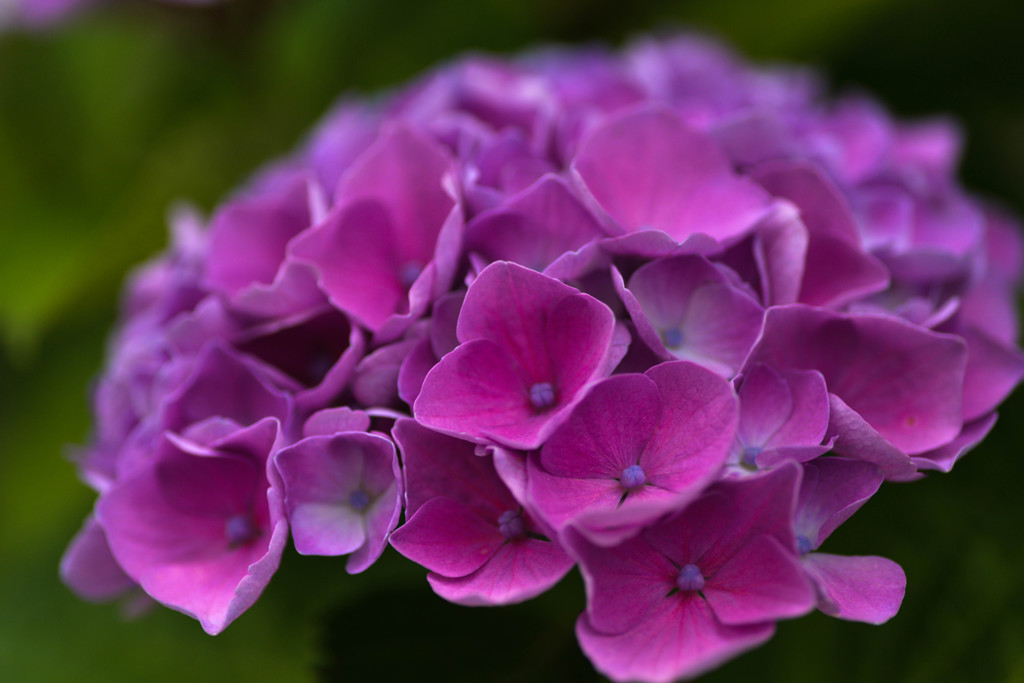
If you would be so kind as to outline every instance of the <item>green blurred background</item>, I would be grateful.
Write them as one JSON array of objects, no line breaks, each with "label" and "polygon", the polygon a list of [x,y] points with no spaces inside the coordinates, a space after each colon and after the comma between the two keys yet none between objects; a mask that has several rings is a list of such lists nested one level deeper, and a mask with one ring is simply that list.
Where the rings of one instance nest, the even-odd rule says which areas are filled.
[{"label": "green blurred background", "polygon": [[[602,41],[616,45],[640,31],[694,25],[726,38],[751,58],[817,64],[840,92],[855,87],[875,94],[902,116],[951,113],[961,121],[968,141],[962,177],[972,189],[1024,210],[1024,5],[1016,1],[934,2],[919,0],[721,0],[625,2],[570,0],[239,0],[203,10],[142,1],[113,3],[45,32],[0,34],[0,681],[493,681],[599,680],[576,647],[571,627],[583,603],[581,580],[573,574],[550,594],[518,607],[491,610],[451,607],[432,595],[419,569],[390,552],[367,575],[348,577],[340,560],[287,556],[261,601],[220,636],[211,639],[192,620],[162,608],[128,620],[129,606],[80,603],[56,578],[59,557],[93,502],[65,456],[88,436],[87,386],[99,367],[125,271],[165,243],[165,215],[176,200],[187,199],[206,211],[262,163],[291,149],[341,92],[369,93],[408,80],[431,65],[467,50],[510,53],[538,43]],[[933,476],[913,485],[889,485],[828,542],[830,552],[888,555],[904,566],[910,583],[900,615],[882,628],[845,623],[816,615],[781,625],[773,642],[708,676],[713,681],[1024,681],[1024,547],[1019,536],[1024,400],[1009,399],[993,435],[949,476]]]}]

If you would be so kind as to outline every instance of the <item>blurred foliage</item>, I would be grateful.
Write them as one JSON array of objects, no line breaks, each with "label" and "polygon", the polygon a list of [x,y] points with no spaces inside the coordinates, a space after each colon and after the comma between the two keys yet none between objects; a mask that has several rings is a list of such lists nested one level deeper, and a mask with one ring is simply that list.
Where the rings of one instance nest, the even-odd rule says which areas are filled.
[{"label": "blurred foliage", "polygon": [[[281,570],[257,605],[221,635],[211,639],[189,618],[159,608],[132,620],[124,618],[139,605],[94,606],[77,601],[56,579],[59,556],[92,504],[92,495],[61,456],[88,436],[87,386],[100,365],[123,274],[165,243],[165,214],[174,201],[186,198],[206,212],[260,164],[291,149],[340,93],[369,93],[404,82],[435,63],[467,50],[511,52],[544,42],[621,41],[637,32],[692,24],[723,36],[754,58],[816,63],[841,88],[860,87],[876,94],[902,115],[949,112],[961,121],[968,139],[963,175],[971,187],[1024,209],[1024,68],[1018,51],[1024,8],[1009,0],[971,2],[895,0],[655,0],[630,6],[613,0],[433,0],[237,0],[207,9],[124,0],[42,33],[0,34],[0,615],[0,681],[225,680],[481,681],[598,680],[575,645],[571,627],[583,603],[582,585],[575,573],[553,591],[525,605],[492,610],[452,607],[429,593],[421,570],[390,552],[364,576],[348,577],[341,561],[286,555]],[[712,681],[1024,681],[1024,549],[1016,539],[1024,405],[1019,397],[1008,402],[994,434],[950,476],[933,476],[912,486],[888,485],[828,543],[827,551],[888,555],[902,564],[910,577],[906,601],[895,621],[877,629],[816,616],[781,624],[775,641],[708,676]]]}]

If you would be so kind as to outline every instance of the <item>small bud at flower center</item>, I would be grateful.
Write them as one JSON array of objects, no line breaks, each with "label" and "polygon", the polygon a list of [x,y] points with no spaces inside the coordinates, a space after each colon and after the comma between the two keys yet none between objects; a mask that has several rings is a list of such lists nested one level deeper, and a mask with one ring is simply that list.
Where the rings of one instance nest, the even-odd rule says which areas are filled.
[{"label": "small bud at flower center", "polygon": [[499,532],[507,539],[512,540],[523,537],[526,533],[526,526],[520,512],[515,510],[506,510],[498,519]]},{"label": "small bud at flower center", "polygon": [[805,556],[813,550],[812,545],[808,537],[802,534],[796,536],[797,547],[798,551],[801,556]]},{"label": "small bud at flower center", "polygon": [[249,515],[243,513],[230,516],[225,522],[224,533],[231,547],[235,547],[246,544],[258,536],[259,532],[253,523]]},{"label": "small bud at flower center", "polygon": [[671,328],[663,331],[662,336],[663,341],[667,348],[677,348],[683,345],[684,337],[682,331],[678,328]]},{"label": "small bud at flower center", "polygon": [[645,473],[639,465],[631,465],[623,470],[620,477],[620,482],[623,487],[628,490],[633,490],[643,486],[647,482]]},{"label": "small bud at flower center", "polygon": [[545,382],[539,382],[530,387],[529,394],[529,399],[532,406],[539,411],[543,411],[552,407],[556,403],[556,398],[554,388],[551,383]]},{"label": "small bud at flower center", "polygon": [[681,568],[676,580],[677,587],[682,591],[687,591],[689,592],[702,590],[705,584],[705,580],[699,568],[693,564],[687,564]]},{"label": "small bud at flower center", "polygon": [[743,449],[741,457],[741,464],[750,468],[757,468],[758,466],[756,460],[762,449],[756,446],[749,446]]},{"label": "small bud at flower center", "polygon": [[399,267],[398,276],[401,283],[405,288],[409,289],[423,271],[422,266],[415,262],[410,261],[403,264]]},{"label": "small bud at flower center", "polygon": [[349,505],[357,511],[362,511],[369,505],[370,501],[369,495],[361,489],[356,489],[349,494]]}]

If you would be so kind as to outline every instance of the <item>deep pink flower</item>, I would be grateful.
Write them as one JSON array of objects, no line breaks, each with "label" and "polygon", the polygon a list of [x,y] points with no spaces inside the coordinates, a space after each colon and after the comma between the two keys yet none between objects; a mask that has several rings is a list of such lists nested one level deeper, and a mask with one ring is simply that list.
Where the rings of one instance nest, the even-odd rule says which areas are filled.
[{"label": "deep pink flower", "polygon": [[434,591],[448,600],[463,604],[504,604],[522,601],[542,592],[558,581],[573,566],[573,561],[554,543],[542,536],[543,529],[536,525],[495,471],[491,456],[477,456],[473,444],[427,430],[412,420],[400,420],[395,426],[395,436],[401,448],[404,462],[407,522],[392,534],[391,543],[400,553],[431,570],[428,579]]},{"label": "deep pink flower", "polygon": [[625,288],[619,288],[620,294],[641,339],[659,356],[667,360],[677,358],[693,361],[730,378],[740,367],[761,330],[764,312],[750,292],[736,286],[735,278],[700,256],[684,255],[650,261],[633,274]]},{"label": "deep pink flower", "polygon": [[687,126],[670,110],[658,107],[644,109],[611,118],[592,133],[575,157],[572,169],[585,189],[623,232],[653,229],[663,231],[679,243],[694,233],[703,233],[717,240],[728,240],[746,232],[767,209],[768,199],[765,193],[748,179],[735,174],[724,156],[711,139]]},{"label": "deep pink flower", "polygon": [[749,368],[743,378],[738,394],[740,401],[740,414],[736,438],[730,463],[750,468],[768,468],[787,460],[804,461],[815,458],[828,450],[831,445],[821,445],[827,431],[829,416],[829,404],[825,381],[819,372],[812,370],[789,370],[777,371],[768,366],[758,364]]},{"label": "deep pink flower", "polygon": [[840,315],[803,305],[769,308],[762,337],[752,351],[747,364],[762,363],[780,369],[816,370],[824,377],[830,400],[830,433],[836,435],[835,449],[840,453],[877,463],[887,476],[902,477],[912,475],[914,469],[909,456],[947,444],[959,434],[962,427],[963,375],[967,358],[966,347],[961,339],[924,330],[891,317]]},{"label": "deep pink flower", "polygon": [[791,523],[800,469],[791,464],[757,477],[720,483],[682,512],[647,528],[641,535],[611,549],[589,545],[581,536],[569,535],[571,551],[578,557],[587,584],[588,606],[577,624],[577,634],[585,652],[602,672],[615,680],[669,681],[698,674],[770,637],[777,619],[799,616],[814,607],[814,592],[796,557]]},{"label": "deep pink flower", "polygon": [[376,332],[394,316],[420,315],[433,298],[444,292],[451,284],[461,236],[461,214],[444,180],[451,175],[451,160],[436,144],[405,126],[395,125],[362,154],[343,177],[335,197],[336,207],[325,220],[293,243],[292,255],[315,265],[321,286],[336,306]]},{"label": "deep pink flower", "polygon": [[113,556],[128,575],[156,600],[198,619],[208,633],[217,634],[255,602],[277,568],[287,537],[282,488],[270,457],[279,436],[279,424],[271,417],[241,430],[228,420],[209,421],[191,430],[188,438],[167,433],[148,460],[118,482],[97,502],[96,517],[106,532]]},{"label": "deep pink flower", "polygon": [[341,431],[328,436],[310,436],[276,454],[275,462],[285,486],[285,502],[295,548],[302,554],[325,555],[350,555],[346,569],[352,574],[363,571],[379,557],[386,544],[388,535],[396,527],[401,511],[401,475],[394,446],[390,440],[380,435],[346,431]]},{"label": "deep pink flower", "polygon": [[105,370],[96,385],[94,438],[77,460],[82,478],[98,491],[97,508],[61,562],[64,581],[89,600],[140,590],[219,631],[254,602],[278,563],[289,525],[299,553],[348,554],[352,573],[369,567],[388,544],[426,568],[433,591],[454,603],[495,605],[523,601],[548,589],[579,561],[589,603],[576,632],[596,667],[617,679],[666,680],[695,675],[771,637],[774,621],[818,608],[841,618],[878,623],[894,616],[906,579],[889,559],[825,555],[818,548],[885,480],[911,481],[929,470],[948,471],[993,428],[996,408],[1024,377],[1014,292],[1024,273],[1024,241],[1013,219],[964,192],[955,179],[961,136],[946,120],[902,123],[863,95],[830,100],[812,72],[790,68],[758,70],[707,38],[639,40],[620,54],[599,48],[547,50],[518,59],[465,57],[379,98],[340,102],[295,153],[265,168],[205,219],[189,209],[175,213],[169,250],[131,277]]},{"label": "deep pink flower", "polygon": [[459,317],[457,333],[460,345],[440,361],[425,379],[413,411],[420,424],[471,440],[496,442],[516,448],[537,448],[566,415],[588,386],[615,367],[624,349],[616,341],[614,317],[608,307],[591,297],[549,277],[508,262],[496,262],[483,271],[470,287]]},{"label": "deep pink flower", "polygon": [[883,623],[895,615],[903,599],[906,581],[905,573],[897,564],[885,558],[872,556],[842,556],[816,552],[829,535],[867,501],[877,490],[883,479],[878,469],[868,462],[831,457],[805,464],[794,525],[798,551],[802,555],[805,568],[818,588],[818,608],[825,613],[845,619],[873,623]]},{"label": "deep pink flower", "polygon": [[737,415],[736,397],[726,380],[690,362],[674,361],[655,366],[642,375],[627,374],[610,377],[595,386],[545,444],[539,454],[529,459],[527,498],[550,525],[560,530],[571,524],[592,541],[608,546],[634,534],[666,513],[684,507],[718,475],[734,438]]}]

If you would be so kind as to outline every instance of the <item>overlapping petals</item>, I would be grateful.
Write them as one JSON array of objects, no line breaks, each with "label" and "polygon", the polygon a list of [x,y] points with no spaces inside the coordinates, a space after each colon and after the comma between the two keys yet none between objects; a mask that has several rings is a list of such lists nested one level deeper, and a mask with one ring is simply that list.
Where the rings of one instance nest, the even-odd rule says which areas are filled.
[{"label": "overlapping petals", "polygon": [[794,554],[795,542],[790,526],[800,469],[791,465],[753,479],[719,483],[683,512],[650,526],[640,536],[610,550],[592,546],[577,536],[570,544],[581,563],[588,590],[588,608],[576,626],[581,645],[598,668],[614,680],[668,681],[693,676],[771,636],[774,620],[802,615],[814,605],[814,592]]},{"label": "overlapping petals", "polygon": [[269,458],[280,433],[275,419],[268,418],[239,431],[228,421],[209,422],[192,432],[193,440],[168,433],[157,447],[152,459],[118,482],[97,504],[97,518],[106,532],[111,551],[127,575],[156,600],[197,618],[208,633],[218,633],[257,600],[278,565],[288,536],[281,487]]},{"label": "overlapping petals", "polygon": [[496,262],[483,271],[470,287],[459,317],[457,335],[461,345],[444,357],[426,377],[414,407],[415,418],[423,425],[472,440],[493,442],[530,450],[539,446],[593,382],[609,372],[619,361],[623,349],[615,341],[615,321],[611,310],[601,302],[554,279],[508,262]]},{"label": "overlapping petals", "polygon": [[410,420],[402,420],[395,427],[395,437],[402,449],[407,492],[406,511],[408,521],[392,536],[391,543],[399,552],[431,570],[430,584],[439,595],[460,604],[503,604],[521,601],[542,592],[558,581],[572,566],[573,562],[557,545],[542,535],[542,531],[513,496],[496,471],[491,456],[476,456],[473,444],[433,432]]},{"label": "overlapping petals", "polygon": [[964,192],[954,177],[961,139],[949,121],[898,122],[864,96],[824,101],[820,84],[807,70],[755,69],[706,38],[682,37],[633,43],[621,57],[598,48],[546,51],[515,61],[472,56],[440,67],[419,81],[373,101],[343,100],[293,155],[265,169],[205,220],[191,209],[173,215],[171,247],[130,279],[106,368],[95,387],[95,436],[77,459],[82,478],[98,492],[97,505],[60,563],[63,581],[87,600],[146,594],[219,632],[255,602],[276,569],[289,536],[299,554],[346,555],[350,573],[368,570],[389,545],[422,567],[435,594],[462,605],[501,605],[528,600],[548,590],[578,563],[586,583],[587,605],[576,626],[581,648],[599,670],[615,680],[669,681],[697,675],[771,638],[775,622],[812,611],[877,625],[897,614],[907,581],[901,568],[886,557],[829,555],[826,539],[884,484],[949,471],[994,428],[997,407],[1024,377],[1014,293],[1024,270],[1024,242],[1012,217]]},{"label": "overlapping petals", "polygon": [[681,509],[715,478],[726,459],[737,419],[736,398],[725,379],[688,362],[678,361],[658,365],[642,375],[624,374],[609,378],[594,387],[565,423],[529,461],[528,496],[545,520],[558,530],[572,524],[592,540],[609,545],[639,532],[642,527],[674,509]]}]

